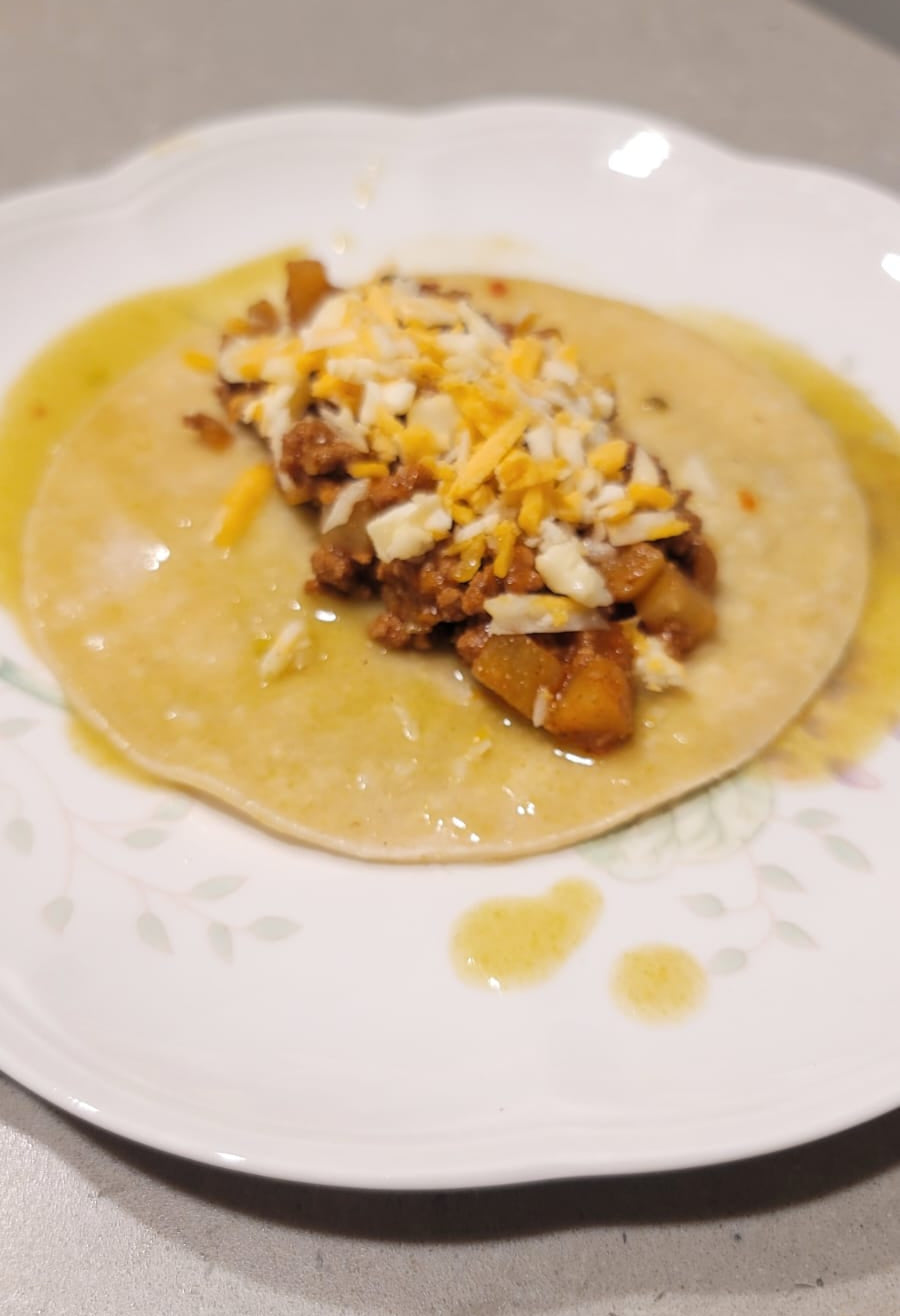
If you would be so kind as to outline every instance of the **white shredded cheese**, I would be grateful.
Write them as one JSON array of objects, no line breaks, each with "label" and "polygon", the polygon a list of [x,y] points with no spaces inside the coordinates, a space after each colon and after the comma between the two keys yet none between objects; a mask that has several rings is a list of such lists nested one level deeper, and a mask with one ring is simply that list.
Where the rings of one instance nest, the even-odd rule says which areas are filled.
[{"label": "white shredded cheese", "polygon": [[593,395],[594,403],[601,417],[605,420],[609,420],[615,412],[615,400],[614,395],[604,388],[595,388]]},{"label": "white shredded cheese", "polygon": [[497,635],[530,634],[549,634],[604,629],[608,626],[605,618],[594,608],[584,607],[555,594],[546,593],[518,594],[504,593],[486,601],[485,608],[491,618],[489,633]]},{"label": "white shredded cheese", "polygon": [[355,331],[351,328],[328,329],[311,325],[300,331],[301,343],[306,351],[330,350],[353,343],[356,337]]},{"label": "white shredded cheese", "polygon": [[524,442],[531,456],[536,460],[551,460],[554,455],[554,433],[553,428],[548,422],[532,426],[525,431]]},{"label": "white shredded cheese", "polygon": [[435,393],[430,395],[418,396],[413,403],[407,415],[407,422],[410,427],[421,427],[428,430],[443,447],[450,443],[461,419],[458,409],[452,399],[446,394]]},{"label": "white shredded cheese", "polygon": [[383,401],[382,394],[382,385],[370,380],[365,383],[361,403],[359,409],[359,421],[365,427],[373,426]]},{"label": "white shredded cheese", "polygon": [[631,478],[631,482],[649,485],[657,485],[661,483],[659,467],[652,457],[641,447],[636,447],[633,456]]},{"label": "white shredded cheese", "polygon": [[408,296],[395,298],[395,307],[399,317],[407,323],[416,322],[429,327],[450,326],[457,324],[460,318],[457,302],[433,296]]},{"label": "white shredded cheese", "polygon": [[[668,499],[653,493],[666,483],[663,467],[637,444],[625,445],[608,423],[616,411],[613,393],[585,378],[560,337],[541,333],[523,318],[514,334],[508,336],[466,300],[425,292],[415,280],[387,275],[357,290],[324,297],[304,327],[227,340],[219,355],[219,371],[227,381],[260,385],[242,406],[241,419],[268,442],[282,486],[289,490],[290,478],[279,468],[284,437],[315,396],[312,409],[367,460],[423,462],[438,487],[370,517],[367,530],[380,561],[416,559],[451,534],[456,548],[486,535],[500,577],[517,542],[536,550],[535,566],[548,592],[518,595],[502,590],[486,604],[492,634],[562,633],[606,626],[602,613],[613,601],[601,569],[618,547],[668,537],[680,531],[678,508],[658,509]],[[370,482],[347,476],[320,515],[324,534],[346,525],[370,492]],[[703,460],[695,455],[684,462],[683,478],[700,493],[714,494]],[[536,726],[542,724],[548,692],[539,692],[534,712]],[[667,656],[651,648],[645,655],[658,669]],[[630,462],[629,491],[620,465],[627,450]],[[281,636],[269,651],[276,666]],[[593,456],[600,444],[610,451]]]},{"label": "white shredded cheese", "polygon": [[544,362],[541,369],[541,379],[574,387],[577,381],[578,375],[577,369],[573,364],[555,359],[549,359]]},{"label": "white shredded cheese", "polygon": [[342,327],[349,314],[359,309],[359,298],[353,294],[340,292],[328,296],[320,301],[306,327],[309,330],[327,332],[334,331]]},{"label": "white shredded cheese", "polygon": [[411,380],[395,379],[384,384],[381,395],[382,403],[392,415],[404,415],[411,405],[416,395],[416,386]]},{"label": "white shredded cheese", "polygon": [[555,440],[556,452],[574,471],[582,467],[584,460],[583,439],[579,430],[571,426],[561,426],[556,429]]},{"label": "white shredded cheese", "polygon": [[683,664],[670,655],[660,637],[647,635],[635,629],[633,636],[635,644],[635,674],[645,687],[652,692],[661,692],[668,689],[684,687],[685,677]]},{"label": "white shredded cheese", "polygon": [[328,423],[336,430],[342,439],[350,444],[364,454],[370,452],[364,428],[356,421],[348,408],[342,406],[326,412]]},{"label": "white shredded cheese", "polygon": [[286,384],[277,386],[259,395],[253,395],[243,406],[240,413],[242,422],[254,426],[262,437],[266,439],[270,446],[274,465],[277,472],[280,465],[284,436],[294,423],[291,406],[295,386]]},{"label": "white shredded cheese", "polygon": [[467,525],[457,527],[454,537],[457,543],[464,543],[481,535],[490,533],[498,525],[500,518],[498,511],[491,511],[475,519]]},{"label": "white shredded cheese", "polygon": [[472,765],[489,752],[493,746],[493,742],[489,738],[477,736],[473,741],[472,745],[451,764],[450,771],[450,776],[453,781],[458,783],[466,777]]},{"label": "white shredded cheese", "polygon": [[535,727],[539,728],[543,726],[552,701],[552,694],[546,687],[540,686],[537,691],[533,705],[532,718],[532,722]]},{"label": "white shredded cheese", "polygon": [[345,525],[349,520],[354,508],[367,496],[370,483],[368,479],[350,481],[342,486],[333,503],[324,509],[321,524],[321,530],[323,534]]},{"label": "white shredded cheese", "polygon": [[597,525],[593,529],[590,534],[581,540],[581,550],[587,560],[594,563],[601,563],[614,555],[615,551],[612,545],[601,536],[604,532],[601,526]]},{"label": "white shredded cheese", "polygon": [[376,515],[368,522],[367,531],[380,561],[406,560],[419,556],[429,550],[437,538],[451,529],[452,519],[436,493],[415,493],[409,501],[395,505]]},{"label": "white shredded cheese", "polygon": [[596,499],[598,507],[604,507],[615,503],[624,498],[626,494],[626,490],[624,485],[616,481],[609,481],[603,485],[598,494]]},{"label": "white shredded cheese", "polygon": [[437,345],[448,355],[466,356],[480,354],[480,345],[478,339],[470,333],[457,331],[441,331],[436,336]]},{"label": "white shredded cheese", "polygon": [[484,316],[468,303],[463,301],[456,304],[459,317],[469,332],[483,345],[489,347],[504,346],[504,338],[497,328]]},{"label": "white shredded cheese", "polygon": [[328,374],[340,379],[362,384],[377,378],[381,372],[377,363],[370,358],[358,356],[338,356],[326,358],[325,368]]},{"label": "white shredded cheese", "polygon": [[286,624],[275,638],[261,658],[258,665],[259,677],[265,682],[269,682],[281,676],[292,666],[298,670],[305,665],[307,652],[310,645],[310,638],[305,618],[301,614]]},{"label": "white shredded cheese", "polygon": [[653,539],[663,528],[677,519],[673,511],[640,511],[634,513],[626,520],[617,524],[608,524],[607,531],[610,543],[617,548]]},{"label": "white shredded cheese", "polygon": [[553,545],[537,555],[534,566],[549,589],[587,607],[600,607],[610,605],[613,600],[602,574],[584,560],[579,550],[578,543],[573,538],[567,542]]},{"label": "white shredded cheese", "polygon": [[402,734],[406,740],[413,743],[419,740],[420,734],[418,722],[403,702],[396,696],[392,696],[390,701],[392,709],[396,715],[400,723]]}]

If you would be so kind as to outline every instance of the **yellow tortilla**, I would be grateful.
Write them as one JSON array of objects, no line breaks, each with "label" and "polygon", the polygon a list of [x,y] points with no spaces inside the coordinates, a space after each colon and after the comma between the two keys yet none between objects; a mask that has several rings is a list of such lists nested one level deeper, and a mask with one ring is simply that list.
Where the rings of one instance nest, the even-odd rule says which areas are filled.
[{"label": "yellow tortilla", "polygon": [[[588,368],[614,379],[624,429],[666,463],[676,485],[688,485],[720,562],[719,635],[688,658],[686,691],[642,696],[631,742],[594,762],[566,752],[479,690],[450,653],[385,653],[365,638],[374,607],[302,594],[316,535],[310,515],[284,506],[274,494],[230,553],[212,546],[210,530],[227,489],[262,453],[250,438],[219,454],[202,447],[180,424],[183,413],[209,407],[211,381],[184,367],[182,342],[115,385],[61,445],[38,494],[27,528],[24,557],[26,607],[33,633],[76,709],[146,770],[207,793],[278,832],[357,857],[395,861],[517,858],[598,834],[718,777],[754,755],[795,715],[832,669],[853,629],[864,596],[867,552],[864,507],[829,432],[787,389],[690,331],[637,308],[536,284],[511,283],[508,296],[495,301],[482,278],[449,278],[503,318],[511,301],[531,307],[576,343]],[[307,667],[263,686],[257,673],[260,652],[291,618],[297,597],[310,620],[312,643]],[[215,341],[199,332],[189,345],[210,351]]]}]

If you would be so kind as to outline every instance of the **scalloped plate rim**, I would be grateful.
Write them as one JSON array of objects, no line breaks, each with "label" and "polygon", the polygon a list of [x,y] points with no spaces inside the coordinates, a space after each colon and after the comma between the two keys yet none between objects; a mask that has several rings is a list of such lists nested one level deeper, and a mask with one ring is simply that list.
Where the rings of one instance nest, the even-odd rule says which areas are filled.
[{"label": "scalloped plate rim", "polygon": [[[815,1120],[801,1113],[778,1134],[764,1133],[737,1146],[726,1140],[699,1155],[688,1146],[665,1155],[597,1155],[587,1146],[576,1156],[562,1149],[570,1139],[592,1129],[578,1122],[536,1121],[535,1133],[545,1140],[541,1156],[530,1156],[519,1133],[513,1134],[510,1151],[492,1160],[485,1156],[477,1167],[465,1163],[459,1154],[467,1139],[450,1140],[441,1168],[435,1142],[422,1141],[431,1154],[431,1165],[394,1175],[388,1170],[359,1172],[320,1161],[313,1149],[330,1146],[326,1140],[294,1141],[291,1166],[265,1154],[227,1159],[188,1138],[112,1110],[85,1111],[83,1099],[61,1090],[51,1077],[9,1049],[0,1037],[0,1062],[9,1076],[60,1108],[116,1135],[181,1156],[250,1173],[349,1187],[422,1189],[487,1186],[576,1177],[684,1169],[768,1153],[821,1138],[883,1114],[897,1105],[900,1088],[889,1078],[884,1090],[846,1110],[825,1111]],[[627,106],[558,98],[516,97],[455,102],[419,110],[364,104],[328,102],[269,108],[223,118],[200,121],[143,148],[109,168],[61,182],[0,197],[0,239],[27,218],[41,216],[63,226],[79,208],[98,210],[140,197],[147,187],[183,165],[193,151],[219,147],[235,132],[264,133],[276,127],[293,127],[317,115],[353,120],[375,116],[410,129],[484,114],[569,113],[616,116],[633,131],[656,128],[705,153],[720,167],[763,170],[851,194],[851,203],[862,200],[900,212],[900,199],[891,192],[852,173],[784,158],[739,150],[662,115]],[[470,1140],[476,1144],[487,1136],[484,1131]],[[551,1130],[559,1135],[556,1154]]]}]

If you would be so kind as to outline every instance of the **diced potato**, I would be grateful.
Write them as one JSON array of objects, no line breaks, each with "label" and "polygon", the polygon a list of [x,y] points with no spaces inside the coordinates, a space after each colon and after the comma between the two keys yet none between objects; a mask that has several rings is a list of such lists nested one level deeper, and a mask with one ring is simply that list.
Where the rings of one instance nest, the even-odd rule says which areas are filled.
[{"label": "diced potato", "polygon": [[289,318],[292,324],[296,325],[305,320],[330,287],[325,270],[321,262],[313,260],[298,260],[287,262],[287,291],[286,295]]},{"label": "diced potato", "polygon": [[619,664],[599,655],[573,671],[564,687],[556,696],[545,718],[544,727],[550,733],[575,742],[590,751],[599,751],[630,736],[633,728],[632,690],[629,677]]},{"label": "diced potato", "polygon": [[560,685],[564,675],[563,663],[552,650],[538,643],[526,634],[490,637],[472,666],[473,674],[479,681],[522,715],[530,720],[533,714],[535,700],[541,686],[553,693]]},{"label": "diced potato", "polygon": [[657,578],[665,564],[666,560],[661,550],[649,543],[640,543],[618,550],[615,557],[603,562],[602,569],[608,587],[616,602],[632,601]]},{"label": "diced potato", "polygon": [[616,663],[627,674],[631,673],[634,657],[634,650],[631,641],[621,625],[613,624],[604,629],[582,632],[574,636],[568,659],[572,668],[588,665],[598,656]]},{"label": "diced potato", "polygon": [[650,587],[637,597],[635,604],[638,615],[647,632],[667,635],[676,656],[687,653],[715,630],[716,622],[715,608],[709,597],[672,563],[667,563]]}]

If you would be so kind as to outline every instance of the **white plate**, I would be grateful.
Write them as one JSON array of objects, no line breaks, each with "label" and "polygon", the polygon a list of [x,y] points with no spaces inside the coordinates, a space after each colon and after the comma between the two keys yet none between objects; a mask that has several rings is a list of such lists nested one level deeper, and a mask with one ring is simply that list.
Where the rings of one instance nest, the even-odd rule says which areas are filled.
[{"label": "white plate", "polygon": [[[15,687],[22,670],[52,699],[52,686],[10,621],[0,617],[5,681],[0,692],[0,1063],[11,1075],[64,1108],[135,1139],[206,1161],[279,1176],[357,1186],[443,1187],[696,1165],[789,1145],[864,1119],[899,1102],[900,894],[890,818],[900,807],[900,743],[889,738],[854,779],[801,790],[741,776],[605,843],[511,865],[414,869],[357,864],[277,841],[201,803],[106,776],[68,749],[61,710]],[[421,116],[328,108],[264,115],[192,131],[100,178],[12,200],[0,208],[0,272],[13,327],[0,342],[0,382],[8,382],[52,333],[96,307],[137,290],[192,277],[301,239],[327,255],[339,282],[362,275],[387,257],[531,274],[662,306],[693,304],[731,311],[797,341],[868,389],[887,410],[900,415],[900,204],[854,181],[793,166],[747,159],[636,113],[568,105],[519,103],[467,107]],[[448,959],[449,931],[460,912],[487,895],[536,893],[574,873],[600,884],[607,910],[588,940],[552,980],[532,989],[493,995],[462,984]],[[631,944],[677,942],[711,969],[707,1005],[678,1026],[651,1028],[620,1013],[608,993],[611,965]]]}]

